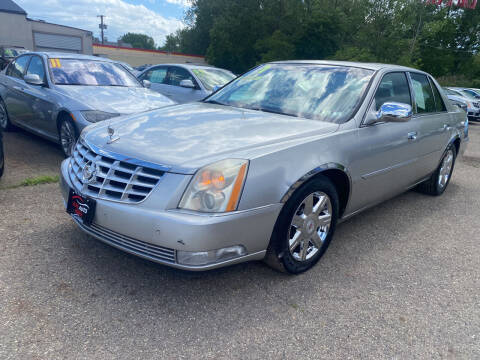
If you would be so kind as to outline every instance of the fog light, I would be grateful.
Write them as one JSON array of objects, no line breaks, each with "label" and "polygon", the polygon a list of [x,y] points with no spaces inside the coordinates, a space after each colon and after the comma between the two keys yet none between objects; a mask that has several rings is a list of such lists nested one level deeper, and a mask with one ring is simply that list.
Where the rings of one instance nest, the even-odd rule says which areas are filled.
[{"label": "fog light", "polygon": [[233,259],[247,254],[245,247],[240,245],[233,246],[215,250],[196,252],[181,251],[177,251],[177,261],[179,264],[197,266],[206,265],[220,262]]}]

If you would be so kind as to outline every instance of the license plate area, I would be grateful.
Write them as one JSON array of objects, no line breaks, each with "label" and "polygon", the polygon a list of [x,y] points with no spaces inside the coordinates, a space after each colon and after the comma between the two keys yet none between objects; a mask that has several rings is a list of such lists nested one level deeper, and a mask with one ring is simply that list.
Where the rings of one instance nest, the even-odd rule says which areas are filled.
[{"label": "license plate area", "polygon": [[67,212],[83,222],[83,224],[88,225],[92,223],[95,212],[96,204],[96,200],[81,195],[77,193],[72,189],[70,189],[68,198],[67,207]]}]

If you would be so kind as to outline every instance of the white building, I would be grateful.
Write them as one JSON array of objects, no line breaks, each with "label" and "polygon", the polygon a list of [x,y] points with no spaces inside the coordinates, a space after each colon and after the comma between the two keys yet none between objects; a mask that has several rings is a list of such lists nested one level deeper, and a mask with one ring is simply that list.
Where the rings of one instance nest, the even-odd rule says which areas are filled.
[{"label": "white building", "polygon": [[0,0],[0,46],[20,46],[29,50],[40,51],[61,51],[87,54],[91,55],[93,53],[92,46],[92,32],[72,27],[54,24],[42,21],[29,19],[26,12],[12,0]]}]

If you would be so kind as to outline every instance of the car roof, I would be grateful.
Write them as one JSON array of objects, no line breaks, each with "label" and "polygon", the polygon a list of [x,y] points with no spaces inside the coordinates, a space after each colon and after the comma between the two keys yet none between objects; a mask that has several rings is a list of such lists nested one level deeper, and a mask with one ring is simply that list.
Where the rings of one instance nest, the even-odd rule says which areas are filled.
[{"label": "car roof", "polygon": [[270,64],[311,64],[328,65],[341,66],[362,68],[376,71],[386,68],[390,70],[407,71],[413,71],[415,72],[426,73],[422,71],[417,69],[399,65],[378,63],[356,62],[347,61],[325,60],[291,60],[287,61],[276,61],[268,63]]},{"label": "car roof", "polygon": [[32,55],[34,54],[46,57],[47,58],[70,59],[88,60],[99,61],[112,62],[116,63],[117,61],[107,58],[87,55],[74,53],[58,52],[29,52],[21,55]]},{"label": "car roof", "polygon": [[150,68],[156,66],[175,66],[182,67],[188,69],[217,69],[226,71],[231,72],[229,70],[212,66],[208,65],[203,65],[187,63],[161,63],[163,64],[158,64],[152,65],[147,68]]}]

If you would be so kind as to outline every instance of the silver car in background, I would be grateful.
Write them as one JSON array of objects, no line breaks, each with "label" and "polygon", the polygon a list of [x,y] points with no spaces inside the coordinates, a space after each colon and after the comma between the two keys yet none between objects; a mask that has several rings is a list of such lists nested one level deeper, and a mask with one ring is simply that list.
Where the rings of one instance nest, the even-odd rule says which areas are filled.
[{"label": "silver car in background", "polygon": [[189,64],[160,64],[149,67],[137,76],[141,80],[148,80],[151,84],[151,89],[156,91],[168,97],[178,103],[184,103],[198,101],[203,99],[217,89],[231,81],[237,76],[227,70],[213,67]]},{"label": "silver car in background", "polygon": [[175,103],[163,96],[146,88],[129,72],[122,66],[108,59],[76,54],[32,52],[17,57],[0,75],[0,127],[4,130],[17,126],[61,144],[62,149],[67,156],[71,154],[71,150],[83,128],[90,124],[122,115],[136,113],[159,108]]},{"label": "silver car in background", "polygon": [[446,92],[448,97],[455,96],[461,98],[466,102],[467,106],[467,115],[469,120],[472,121],[476,120],[476,121],[480,120],[480,96],[473,91],[468,89],[452,87],[444,88]]},{"label": "silver car in background", "polygon": [[66,208],[80,228],[98,239],[125,251],[166,265],[189,270],[204,270],[250,260],[265,260],[274,267],[290,273],[301,273],[314,265],[325,252],[333,236],[337,222],[414,187],[428,194],[441,195],[448,186],[457,156],[463,152],[468,140],[468,129],[464,111],[452,105],[439,89],[439,85],[430,75],[415,69],[390,65],[323,61],[268,62],[238,78],[203,101],[135,115],[93,125],[82,133],[71,158],[66,159],[61,166],[61,186]]}]

